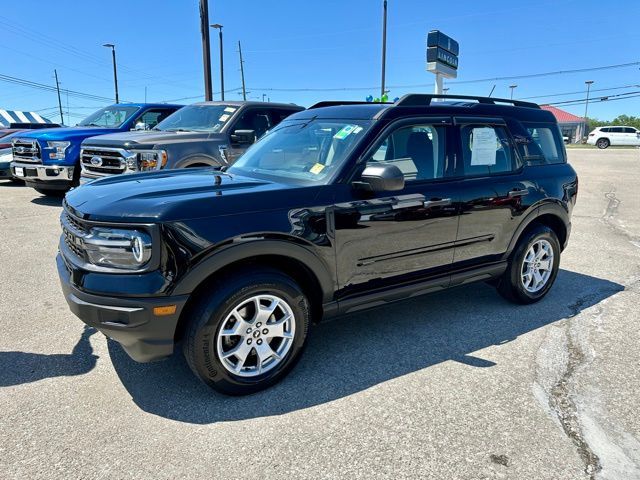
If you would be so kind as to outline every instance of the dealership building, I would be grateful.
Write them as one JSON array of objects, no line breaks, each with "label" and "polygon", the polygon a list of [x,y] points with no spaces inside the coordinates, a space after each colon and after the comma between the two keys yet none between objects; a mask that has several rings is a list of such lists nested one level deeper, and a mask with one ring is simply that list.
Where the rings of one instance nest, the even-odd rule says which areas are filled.
[{"label": "dealership building", "polygon": [[583,138],[587,136],[587,124],[584,117],[579,117],[556,107],[545,105],[541,105],[542,109],[549,111],[555,116],[562,132],[563,136],[568,138],[568,143],[580,143]]}]

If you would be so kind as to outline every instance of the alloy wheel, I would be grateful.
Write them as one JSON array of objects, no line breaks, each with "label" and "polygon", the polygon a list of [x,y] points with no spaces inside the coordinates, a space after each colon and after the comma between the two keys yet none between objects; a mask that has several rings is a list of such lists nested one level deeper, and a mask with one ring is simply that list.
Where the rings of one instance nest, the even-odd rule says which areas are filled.
[{"label": "alloy wheel", "polygon": [[263,374],[273,369],[283,361],[290,350],[295,336],[295,319],[292,309],[286,301],[274,295],[262,294],[245,299],[230,312],[222,323],[217,335],[217,355],[224,368],[234,375],[244,377],[255,377]]},{"label": "alloy wheel", "polygon": [[548,282],[553,271],[554,261],[554,255],[553,248],[548,240],[540,239],[533,243],[529,248],[524,258],[521,270],[521,280],[523,288],[530,293],[536,293],[543,289]]}]

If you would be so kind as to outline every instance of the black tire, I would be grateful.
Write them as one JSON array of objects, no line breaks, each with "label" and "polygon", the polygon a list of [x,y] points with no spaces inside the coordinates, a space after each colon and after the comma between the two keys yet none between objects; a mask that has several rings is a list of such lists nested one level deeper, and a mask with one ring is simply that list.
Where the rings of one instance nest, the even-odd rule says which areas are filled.
[{"label": "black tire", "polygon": [[44,188],[34,187],[34,188],[37,192],[41,194],[49,197],[60,198],[64,197],[66,193],[66,190],[42,189]]},{"label": "black tire", "polygon": [[[557,276],[560,261],[561,249],[557,236],[553,230],[546,226],[542,225],[536,225],[525,231],[519,240],[514,251],[511,255],[507,269],[497,283],[497,290],[506,299],[513,302],[523,304],[529,304],[534,303],[542,299],[548,292],[552,286]],[[522,280],[522,274],[525,256],[530,247],[540,240],[546,240],[551,246],[553,253],[552,271],[543,287],[538,292],[530,292],[524,286]]]},{"label": "black tire", "polygon": [[610,142],[608,139],[604,138],[601,138],[597,140],[596,145],[599,149],[605,149],[609,147],[610,146]]},{"label": "black tire", "polygon": [[[244,395],[253,393],[269,387],[285,377],[298,361],[305,345],[310,321],[310,305],[301,288],[288,276],[274,269],[263,268],[258,270],[242,271],[221,280],[209,290],[214,293],[201,297],[190,312],[190,320],[186,330],[183,345],[183,352],[190,367],[198,378],[213,389],[228,395]],[[239,376],[229,371],[218,358],[218,348],[217,335],[230,312],[248,298],[261,294],[274,295],[285,301],[293,313],[295,325],[295,332],[288,351],[275,367],[263,374],[251,377]],[[254,349],[248,357],[257,353]]]}]

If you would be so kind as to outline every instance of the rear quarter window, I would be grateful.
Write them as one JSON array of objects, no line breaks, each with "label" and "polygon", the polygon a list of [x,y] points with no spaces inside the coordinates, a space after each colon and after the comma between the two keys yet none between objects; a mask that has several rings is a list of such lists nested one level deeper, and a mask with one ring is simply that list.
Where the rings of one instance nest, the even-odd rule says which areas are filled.
[{"label": "rear quarter window", "polygon": [[525,144],[521,144],[521,153],[525,161],[529,161],[542,164],[554,164],[563,163],[566,161],[564,144],[561,133],[557,125],[553,124],[541,124],[525,123],[524,126],[529,136],[529,142]]}]

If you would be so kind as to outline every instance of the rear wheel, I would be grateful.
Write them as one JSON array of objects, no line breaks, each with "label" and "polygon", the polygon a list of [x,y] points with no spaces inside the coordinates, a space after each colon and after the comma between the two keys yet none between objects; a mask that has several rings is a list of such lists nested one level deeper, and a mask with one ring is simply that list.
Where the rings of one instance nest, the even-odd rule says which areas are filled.
[{"label": "rear wheel", "polygon": [[559,242],[554,231],[543,225],[538,225],[523,234],[518,243],[511,257],[507,269],[498,282],[497,288],[501,295],[507,299],[516,303],[527,304],[537,302],[547,294],[554,282],[558,273],[561,250]]},{"label": "rear wheel", "polygon": [[237,274],[216,285],[212,294],[202,298],[193,310],[186,333],[184,345],[184,354],[192,370],[203,382],[219,392],[231,395],[244,395],[267,388],[281,379],[294,367],[305,345],[310,316],[310,308],[307,298],[300,288],[291,278],[276,270],[262,269]]},{"label": "rear wheel", "polygon": [[601,138],[597,140],[596,145],[599,149],[605,149],[609,147],[610,146],[610,142],[608,139],[604,138]]}]

